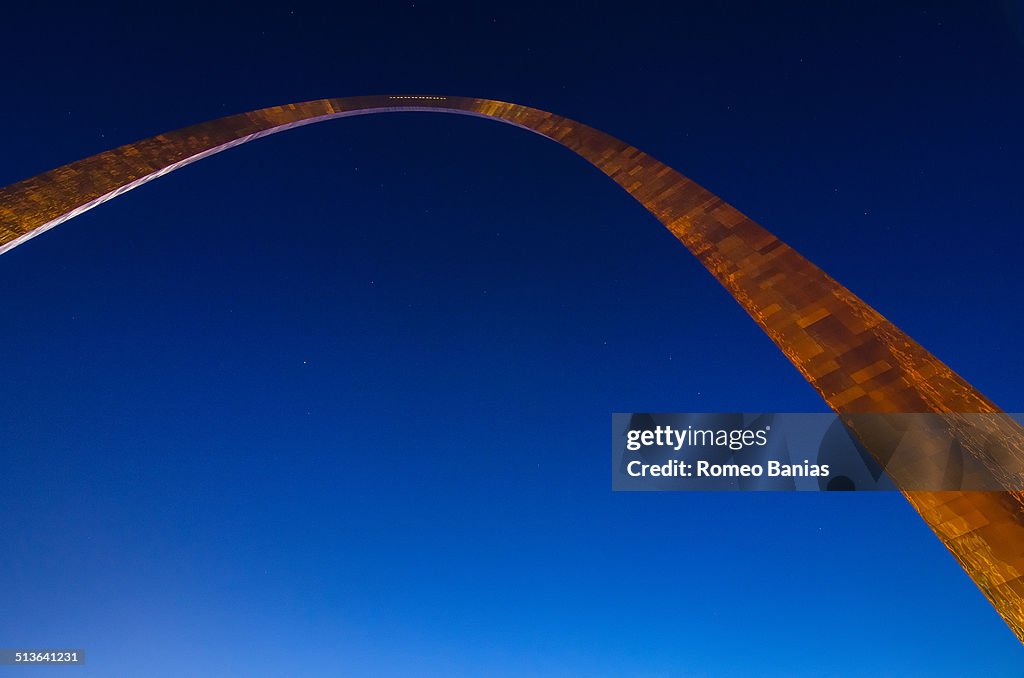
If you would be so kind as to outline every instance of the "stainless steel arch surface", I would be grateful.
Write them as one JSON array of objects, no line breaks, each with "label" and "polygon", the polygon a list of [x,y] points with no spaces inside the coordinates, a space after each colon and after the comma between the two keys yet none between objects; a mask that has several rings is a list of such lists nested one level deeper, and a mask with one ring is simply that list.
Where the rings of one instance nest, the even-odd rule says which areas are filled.
[{"label": "stainless steel arch surface", "polygon": [[[393,111],[431,111],[473,115],[512,124],[554,140],[589,161],[639,201],[688,248],[745,309],[831,407],[839,413],[892,412],[999,413],[999,409],[970,384],[846,288],[779,239],[715,195],[639,149],[584,124],[527,106],[476,98],[415,95],[383,95],[320,100],[253,111],[173,131],[89,157],[0,189],[0,254],[81,213],[164,174],[231,147],[287,129],[334,118]],[[1020,492],[949,492],[905,492],[904,494],[1017,634],[1024,641],[1024,495]],[[1006,442],[1006,454],[997,465],[985,460],[994,475],[1020,478],[1024,470],[1024,431],[1012,423],[998,433]]]}]

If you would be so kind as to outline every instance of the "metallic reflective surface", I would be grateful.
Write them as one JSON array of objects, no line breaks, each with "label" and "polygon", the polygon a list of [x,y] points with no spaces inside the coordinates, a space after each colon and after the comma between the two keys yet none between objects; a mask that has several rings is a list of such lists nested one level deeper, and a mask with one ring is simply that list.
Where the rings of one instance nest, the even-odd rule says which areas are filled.
[{"label": "metallic reflective surface", "polygon": [[[434,111],[482,116],[525,128],[553,140],[582,156],[636,198],[690,250],[753,318],[837,413],[894,412],[999,413],[994,403],[860,299],[776,237],[713,194],[638,149],[581,123],[525,106],[473,98],[430,96],[370,96],[323,100],[269,108],[212,121],[157,136],[89,157],[0,189],[0,253],[133,188],[197,160],[248,141],[291,128],[333,118],[392,111]],[[1020,639],[1024,640],[1024,492],[905,492],[907,498],[970,575]],[[1006,486],[1016,487],[1024,471],[1024,431],[1009,419],[995,434],[1003,444],[997,452],[964,436],[963,446]],[[921,469],[935,470],[922,452]]]}]

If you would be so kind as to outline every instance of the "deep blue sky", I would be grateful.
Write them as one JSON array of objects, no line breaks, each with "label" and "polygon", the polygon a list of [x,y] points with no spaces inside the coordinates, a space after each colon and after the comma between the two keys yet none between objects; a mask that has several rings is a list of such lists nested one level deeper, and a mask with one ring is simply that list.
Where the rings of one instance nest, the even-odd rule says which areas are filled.
[{"label": "deep blue sky", "polygon": [[[85,675],[993,675],[1021,675],[1024,649],[920,519],[898,494],[612,494],[608,432],[613,411],[824,411],[823,403],[757,327],[669,233],[600,173],[556,145],[513,128],[459,116],[405,114],[356,118],[291,131],[205,160],[80,217],[0,258],[4,304],[0,423],[0,647],[74,645],[91,653]],[[462,94],[515,101],[573,117],[623,138],[706,185],[789,242],[858,293],[1009,411],[1022,411],[1021,288],[1024,29],[1019,6],[990,3],[670,3],[445,5],[420,0],[360,6],[136,4],[106,11],[82,4],[6,7],[0,31],[3,82],[0,115],[0,186],[116,145],[226,114],[305,99],[373,93]]]}]

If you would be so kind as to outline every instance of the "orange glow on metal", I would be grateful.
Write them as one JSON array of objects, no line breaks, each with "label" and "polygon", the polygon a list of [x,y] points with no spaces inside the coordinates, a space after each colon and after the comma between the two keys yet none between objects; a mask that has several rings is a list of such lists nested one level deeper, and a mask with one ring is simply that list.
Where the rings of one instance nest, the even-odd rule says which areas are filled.
[{"label": "orange glow on metal", "polygon": [[[346,116],[393,111],[434,111],[475,115],[513,124],[551,139],[580,155],[620,185],[667,227],[734,297],[837,413],[893,412],[996,413],[1000,411],[991,401],[867,304],[783,242],[718,197],[642,151],[584,124],[526,106],[475,98],[404,95],[329,99],[269,108],[228,117],[160,135],[83,159],[0,189],[0,253],[7,250],[103,202],[173,170],[247,141],[305,124]],[[1018,638],[1024,640],[1024,493],[1015,492],[905,492],[908,500],[981,589]],[[1012,423],[999,433],[1008,441],[1010,474],[1023,470],[1024,430]]]}]

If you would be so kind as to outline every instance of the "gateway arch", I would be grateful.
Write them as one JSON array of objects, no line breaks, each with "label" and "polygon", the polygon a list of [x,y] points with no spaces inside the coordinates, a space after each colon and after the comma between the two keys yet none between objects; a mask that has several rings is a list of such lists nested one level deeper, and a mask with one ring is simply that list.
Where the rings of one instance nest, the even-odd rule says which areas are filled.
[{"label": "gateway arch", "polygon": [[[586,159],[634,197],[683,243],[753,318],[833,410],[842,415],[873,413],[937,413],[948,415],[1002,412],[993,402],[858,297],[775,236],[712,193],[642,151],[589,126],[544,111],[509,103],[475,98],[407,95],[327,99],[262,109],[188,127],[97,154],[0,189],[0,254],[83,212],[162,175],[233,146],[288,129],[334,118],[398,111],[431,111],[477,116],[511,124],[556,141]],[[904,495],[972,578],[1020,640],[1024,641],[1024,491],[1024,429],[1002,418],[997,426],[1002,448],[993,460],[991,451],[964,442],[964,449],[981,460],[1009,491],[903,491]],[[921,458],[922,469],[936,462]],[[865,445],[877,458],[880,451]]]}]

